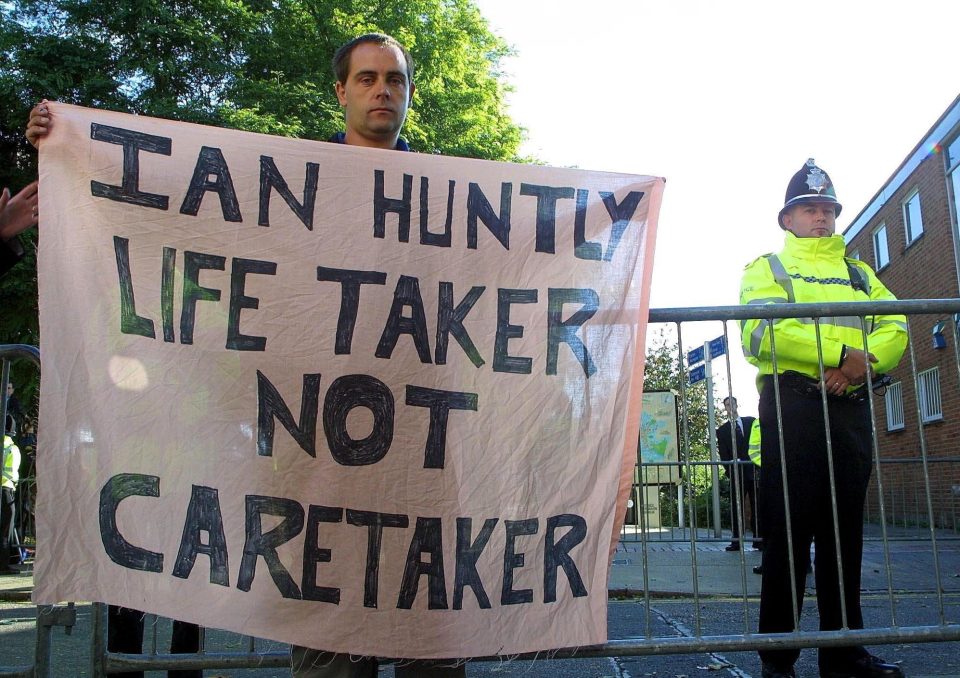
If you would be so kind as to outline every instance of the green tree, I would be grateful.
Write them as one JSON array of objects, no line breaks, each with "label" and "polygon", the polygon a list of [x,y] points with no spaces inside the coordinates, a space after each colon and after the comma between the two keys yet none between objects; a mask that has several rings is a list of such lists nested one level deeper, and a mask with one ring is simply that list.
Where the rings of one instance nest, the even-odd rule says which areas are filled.
[{"label": "green tree", "polygon": [[[424,152],[499,160],[516,160],[523,132],[506,114],[504,81],[499,62],[510,50],[491,30],[471,0],[212,0],[13,0],[0,3],[0,185],[16,191],[37,176],[36,155],[22,136],[30,108],[42,98],[88,106],[279,135],[324,140],[342,127],[343,119],[334,91],[330,60],[337,46],[362,33],[377,31],[393,34],[412,51],[416,64],[416,96],[403,134],[415,149]],[[32,254],[0,281],[0,343],[38,343],[36,260]],[[36,391],[36,377],[29,366],[17,363],[15,371],[19,392],[28,400]],[[27,249],[35,251],[36,232],[27,236]]]},{"label": "green tree", "polygon": [[[688,375],[675,337],[671,336],[664,328],[647,339],[644,385],[645,391],[662,390],[672,390],[680,395],[682,383],[684,398],[677,400],[680,420],[680,461],[705,462],[710,461],[710,439],[714,434],[709,425],[706,382],[701,381],[691,386],[687,384]],[[696,524],[701,527],[709,524],[708,516],[710,496],[712,489],[712,473],[709,466],[697,466],[692,468],[692,474],[684,476],[691,493],[696,516]],[[666,490],[661,496],[662,507],[665,515],[675,515],[675,493],[671,490]],[[717,413],[723,412],[721,401],[714,399],[714,408]],[[686,438],[684,434],[684,421],[686,425]],[[722,511],[723,516],[729,511]]]}]

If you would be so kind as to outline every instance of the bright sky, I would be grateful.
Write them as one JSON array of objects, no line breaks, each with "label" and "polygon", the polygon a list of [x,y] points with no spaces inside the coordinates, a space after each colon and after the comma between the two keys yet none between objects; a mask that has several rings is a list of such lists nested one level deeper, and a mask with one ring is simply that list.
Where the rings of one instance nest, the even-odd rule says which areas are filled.
[{"label": "bright sky", "polygon": [[[510,99],[511,115],[529,131],[524,151],[552,165],[665,176],[667,181],[658,227],[651,307],[735,305],[743,266],[758,255],[780,249],[783,237],[776,220],[789,179],[810,156],[831,176],[844,209],[836,224],[841,233],[960,92],[956,32],[960,22],[960,2],[925,0],[891,2],[887,0],[794,3],[762,1],[475,0],[494,30],[518,52],[503,65],[515,90]],[[756,414],[755,372],[733,347],[733,383],[743,414]],[[685,350],[723,333],[720,323],[684,327]],[[726,394],[725,368],[716,362],[717,388]],[[732,344],[737,330],[730,324]]]}]

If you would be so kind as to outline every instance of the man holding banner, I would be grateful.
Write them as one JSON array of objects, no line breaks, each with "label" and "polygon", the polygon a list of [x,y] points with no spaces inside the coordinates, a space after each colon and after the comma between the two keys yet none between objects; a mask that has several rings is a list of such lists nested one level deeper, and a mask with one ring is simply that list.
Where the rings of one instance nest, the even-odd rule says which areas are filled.
[{"label": "man holding banner", "polygon": [[[333,142],[386,150],[409,151],[407,143],[399,135],[414,93],[413,60],[407,49],[392,37],[382,34],[364,34],[346,43],[337,50],[333,58],[336,94],[344,110],[345,130],[331,138]],[[376,678],[379,663],[373,658],[355,657],[294,645],[290,648],[293,675],[297,678]],[[465,665],[453,666],[451,662],[414,661],[398,664],[395,669],[396,678],[455,678],[466,675]]]},{"label": "man holding banner", "polygon": [[265,136],[50,103],[32,113],[27,137],[38,141],[45,235],[40,254],[40,316],[45,337],[37,530],[47,545],[37,560],[35,601],[95,599],[292,644],[297,676],[372,676],[377,656],[414,658],[397,675],[464,675],[463,667],[426,666],[420,660],[514,654],[606,642],[607,576],[631,485],[641,407],[644,341],[656,222],[664,179],[407,153],[399,136],[413,89],[412,66],[403,49],[387,36],[363,36],[340,50],[334,64],[347,127],[334,144]]}]

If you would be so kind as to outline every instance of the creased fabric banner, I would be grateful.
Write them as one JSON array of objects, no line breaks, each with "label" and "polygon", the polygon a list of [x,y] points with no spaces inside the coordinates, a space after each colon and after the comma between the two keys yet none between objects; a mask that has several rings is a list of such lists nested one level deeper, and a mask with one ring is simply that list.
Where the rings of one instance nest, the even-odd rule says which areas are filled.
[{"label": "creased fabric banner", "polygon": [[418,658],[487,656],[605,642],[608,562],[625,507],[639,428],[645,328],[656,219],[664,186],[661,178],[490,162],[287,139],[52,104],[53,131],[40,147],[41,244],[39,265],[42,372],[35,601],[98,600],[264,638],[352,654]]}]

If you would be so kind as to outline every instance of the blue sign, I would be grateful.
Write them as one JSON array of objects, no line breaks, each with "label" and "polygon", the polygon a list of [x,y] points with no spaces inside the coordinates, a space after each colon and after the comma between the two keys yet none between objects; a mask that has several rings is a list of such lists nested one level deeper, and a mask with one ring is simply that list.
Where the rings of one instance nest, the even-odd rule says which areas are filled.
[{"label": "blue sign", "polygon": [[711,358],[717,357],[726,353],[726,344],[724,335],[714,339],[709,342],[709,353]]},{"label": "blue sign", "polygon": [[704,346],[700,346],[694,349],[693,349],[687,353],[687,363],[688,367],[695,365],[704,361]]},{"label": "blue sign", "polygon": [[696,383],[705,379],[705,365],[700,365],[690,370],[689,375],[689,384],[692,385]]}]

